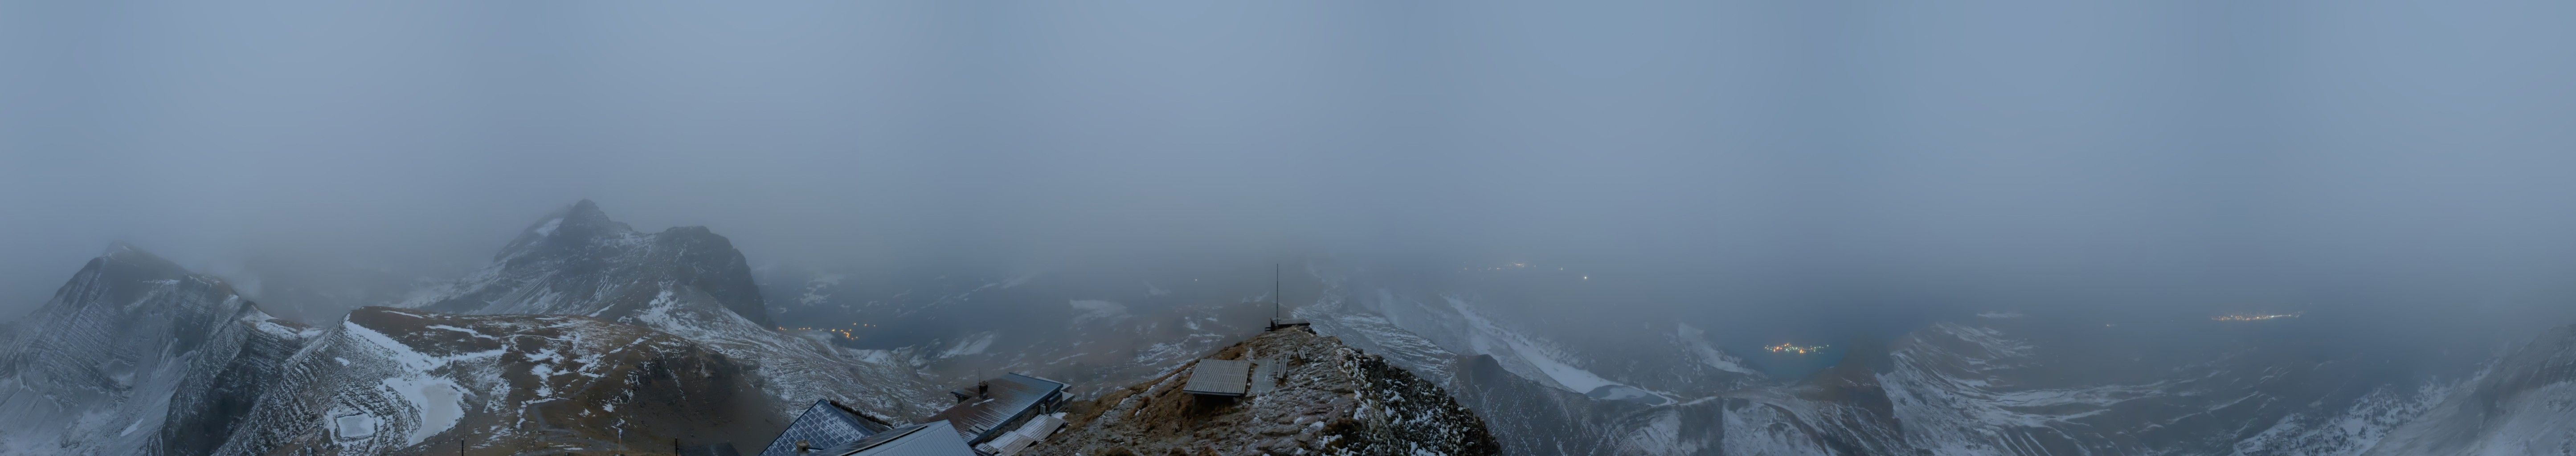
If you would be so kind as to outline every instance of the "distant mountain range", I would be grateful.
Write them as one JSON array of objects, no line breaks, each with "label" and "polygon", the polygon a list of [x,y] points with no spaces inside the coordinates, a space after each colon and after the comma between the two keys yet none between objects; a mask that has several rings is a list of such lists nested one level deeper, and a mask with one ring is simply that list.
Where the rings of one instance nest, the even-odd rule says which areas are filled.
[{"label": "distant mountain range", "polygon": [[704,228],[686,227],[649,235],[634,232],[583,200],[534,224],[485,268],[459,281],[417,289],[401,307],[362,307],[335,323],[312,325],[271,317],[216,277],[196,274],[122,243],[92,262],[36,314],[10,327],[0,366],[0,449],[7,454],[159,454],[170,455],[389,454],[455,448],[468,454],[518,454],[532,450],[603,454],[686,443],[766,441],[797,404],[828,398],[888,417],[917,417],[939,405],[935,393],[907,363],[882,352],[846,349],[773,329],[739,252]]},{"label": "distant mountain range", "polygon": [[[746,451],[768,441],[801,406],[826,398],[888,422],[913,422],[945,405],[944,391],[999,372],[1020,371],[1068,381],[1079,399],[1097,399],[1171,377],[1191,362],[1256,337],[1272,314],[1268,266],[1147,272],[1110,270],[932,271],[892,278],[813,270],[754,270],[729,240],[699,226],[639,233],[584,200],[535,221],[482,268],[457,280],[425,284],[386,306],[359,308],[334,321],[301,322],[272,315],[218,277],[195,273],[123,243],[84,265],[43,307],[0,332],[0,455],[631,454],[729,441]],[[1843,361],[1811,377],[1775,378],[1686,323],[1658,324],[1608,343],[1566,344],[1480,304],[1480,296],[1318,260],[1293,264],[1285,315],[1307,319],[1336,346],[1394,370],[1470,409],[1505,455],[1851,454],[1924,455],[2182,454],[2315,455],[2576,454],[2576,326],[2505,349],[2382,347],[2319,318],[2106,324],[2000,312],[1929,325],[1890,340],[1838,345]],[[1156,448],[1194,448],[1166,437]],[[298,300],[351,294],[304,292]]]}]

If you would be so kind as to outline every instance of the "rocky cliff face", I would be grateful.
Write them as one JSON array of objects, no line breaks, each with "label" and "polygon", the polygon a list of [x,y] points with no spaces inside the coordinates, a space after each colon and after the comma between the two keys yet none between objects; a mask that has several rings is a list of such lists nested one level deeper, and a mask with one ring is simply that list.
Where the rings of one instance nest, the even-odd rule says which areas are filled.
[{"label": "rocky cliff face", "polygon": [[209,444],[196,432],[225,430],[239,425],[223,412],[237,410],[259,393],[247,390],[248,379],[268,377],[278,362],[315,333],[302,325],[270,317],[217,278],[193,274],[167,261],[119,243],[89,263],[38,311],[15,325],[0,357],[0,454],[197,454]]},{"label": "rocky cliff face", "polygon": [[1380,358],[1340,344],[1339,340],[1296,329],[1268,332],[1214,354],[1216,359],[1267,359],[1284,366],[1274,378],[1275,389],[1242,398],[1199,397],[1180,391],[1190,372],[1186,365],[1150,382],[1113,392],[1075,407],[1065,430],[1028,451],[1034,455],[1295,454],[1399,455],[1404,454],[1495,455],[1502,449],[1480,419],[1450,398],[1440,387]]}]

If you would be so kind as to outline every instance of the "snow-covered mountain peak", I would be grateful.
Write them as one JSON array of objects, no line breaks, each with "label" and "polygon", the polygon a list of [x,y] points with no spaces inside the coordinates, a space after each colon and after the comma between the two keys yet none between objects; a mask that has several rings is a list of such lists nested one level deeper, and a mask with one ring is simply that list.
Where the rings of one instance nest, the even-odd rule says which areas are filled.
[{"label": "snow-covered mountain peak", "polygon": [[116,243],[84,266],[55,296],[12,330],[0,358],[0,454],[131,454],[148,450],[197,448],[188,431],[221,430],[230,424],[199,411],[220,405],[205,401],[207,391],[240,373],[263,371],[268,362],[290,352],[313,332],[302,324],[268,316],[215,277],[196,274],[131,245]]},{"label": "snow-covered mountain peak", "polygon": [[575,316],[643,327],[691,340],[751,366],[777,404],[801,404],[828,398],[886,416],[912,416],[936,403],[933,388],[918,387],[919,376],[905,360],[879,353],[860,353],[777,332],[745,258],[726,238],[703,227],[678,227],[651,234],[638,233],[610,219],[593,204],[585,200],[541,219],[503,250],[498,261],[457,281],[416,291],[401,307],[437,312],[465,314]]}]

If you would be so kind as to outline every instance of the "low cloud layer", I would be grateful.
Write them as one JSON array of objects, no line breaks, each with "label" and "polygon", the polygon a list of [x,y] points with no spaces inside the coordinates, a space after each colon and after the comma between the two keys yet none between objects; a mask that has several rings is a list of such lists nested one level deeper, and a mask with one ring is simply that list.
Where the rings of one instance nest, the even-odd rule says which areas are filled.
[{"label": "low cloud layer", "polygon": [[2576,5],[2476,5],[2152,3],[2146,5],[1530,4],[866,4],[726,6],[475,2],[430,4],[206,5],[12,4],[1,8],[0,102],[0,311],[31,309],[110,240],[127,240],[200,269],[222,271],[263,256],[430,273],[472,267],[541,213],[585,197],[643,229],[705,224],[730,237],[758,264],[1140,264],[1274,260],[1316,254],[1432,269],[1523,260],[1599,272],[1571,316],[1596,307],[1811,322],[1989,307],[2165,312],[2272,306],[2562,316],[2576,292],[2576,129],[2576,32],[2560,23]]}]

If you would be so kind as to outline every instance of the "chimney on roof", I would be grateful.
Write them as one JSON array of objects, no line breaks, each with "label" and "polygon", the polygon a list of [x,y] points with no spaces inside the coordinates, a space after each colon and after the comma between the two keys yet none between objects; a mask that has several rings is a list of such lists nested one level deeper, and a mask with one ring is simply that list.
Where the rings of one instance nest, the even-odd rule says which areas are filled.
[{"label": "chimney on roof", "polygon": [[810,452],[812,448],[809,441],[803,440],[796,441],[796,454],[804,454]]}]

